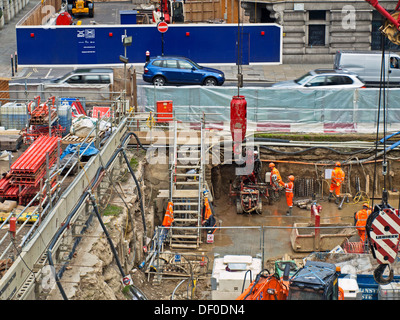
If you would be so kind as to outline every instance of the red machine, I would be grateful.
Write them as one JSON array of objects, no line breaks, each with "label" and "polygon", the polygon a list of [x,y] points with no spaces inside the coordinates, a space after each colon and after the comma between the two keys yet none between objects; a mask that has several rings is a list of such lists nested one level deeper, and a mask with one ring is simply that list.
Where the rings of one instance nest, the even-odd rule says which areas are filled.
[{"label": "red machine", "polygon": [[380,5],[378,0],[364,0],[372,5],[375,9],[387,19],[385,25],[380,28],[381,32],[392,42],[400,46],[400,33],[399,35],[400,27],[400,18],[399,14],[400,4],[400,0],[399,0],[397,6],[396,4],[395,12],[391,14],[384,8]]},{"label": "red machine", "polygon": [[68,12],[64,11],[59,14],[56,19],[56,25],[72,25],[73,23],[73,19],[71,15]]},{"label": "red machine", "polygon": [[288,294],[288,281],[279,278],[276,274],[270,275],[265,275],[264,272],[261,272],[245,291],[235,300],[287,300]]},{"label": "red machine", "polygon": [[250,181],[245,181],[245,177],[239,176],[230,186],[230,196],[235,198],[237,211],[238,214],[246,213],[249,214],[253,213],[262,214],[262,202],[261,195],[267,192],[266,186],[261,184],[256,184]]},{"label": "red machine", "polygon": [[261,271],[250,285],[236,300],[344,300],[344,291],[338,285],[338,279],[340,272],[334,264],[312,261],[307,261],[304,266],[296,271],[291,276],[290,271],[291,267],[290,263],[286,263],[283,275],[281,278],[276,271],[273,275],[264,273],[266,270]]},{"label": "red machine", "polygon": [[169,24],[171,22],[170,15],[170,5],[168,0],[161,0],[159,8],[158,8],[154,11],[153,12],[153,22],[158,22],[158,20],[162,20]]},{"label": "red machine", "polygon": [[153,18],[152,16],[153,23],[157,23],[162,20],[169,24],[169,23],[184,22],[184,0],[160,0],[159,5],[157,9],[153,11]]},{"label": "red machine", "polygon": [[242,150],[240,144],[245,139],[247,126],[247,103],[244,96],[238,96],[233,97],[231,101],[230,108],[231,108],[230,113],[231,117],[230,126],[231,133],[233,141],[233,149],[235,154],[239,154]]}]

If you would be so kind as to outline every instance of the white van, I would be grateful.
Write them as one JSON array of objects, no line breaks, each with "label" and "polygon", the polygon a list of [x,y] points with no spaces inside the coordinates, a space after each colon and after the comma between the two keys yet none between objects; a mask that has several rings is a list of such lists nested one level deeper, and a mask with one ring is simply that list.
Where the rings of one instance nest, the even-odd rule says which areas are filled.
[{"label": "white van", "polygon": [[[345,69],[355,73],[367,84],[379,84],[381,79],[382,52],[376,51],[337,51],[334,62],[334,69],[341,70]],[[385,53],[385,76],[387,81],[394,84],[400,84],[400,56],[396,53]]]}]

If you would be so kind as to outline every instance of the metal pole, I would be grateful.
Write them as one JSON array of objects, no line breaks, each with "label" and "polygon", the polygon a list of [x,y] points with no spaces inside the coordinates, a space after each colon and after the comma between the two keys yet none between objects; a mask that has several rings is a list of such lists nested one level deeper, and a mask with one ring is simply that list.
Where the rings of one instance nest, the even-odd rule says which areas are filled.
[{"label": "metal pole", "polygon": [[52,208],[51,191],[51,187],[49,171],[50,171],[49,162],[49,154],[50,153],[46,152],[46,181],[47,193],[48,199],[50,206],[50,208]]},{"label": "metal pole", "polygon": [[58,174],[60,167],[60,157],[59,157],[61,149],[60,142],[62,140],[58,139],[57,144],[57,160],[56,164],[57,172],[56,178],[57,192],[57,198],[59,194],[59,186],[58,188],[59,182],[59,172]]},{"label": "metal pole", "polygon": [[161,40],[162,48],[162,56],[164,56],[164,33],[161,33],[161,38],[162,42]]},{"label": "metal pole", "polygon": [[16,50],[14,55],[15,59],[14,61],[15,63],[15,73],[17,73],[18,69],[18,56]]},{"label": "metal pole", "polygon": [[13,56],[11,53],[11,72],[13,78],[14,76],[14,65],[13,60]]},{"label": "metal pole", "polygon": [[319,213],[316,213],[315,216],[315,250],[318,251],[319,251],[320,247],[320,217]]},{"label": "metal pole", "polygon": [[51,108],[50,103],[48,107],[49,117],[49,137],[51,137]]},{"label": "metal pole", "polygon": [[99,128],[100,116],[100,112],[98,112],[97,115],[97,120],[95,130],[96,128],[95,133],[96,138],[95,142],[95,146],[98,150],[100,144],[99,137]]},{"label": "metal pole", "polygon": [[[126,92],[126,62],[124,62],[124,89],[123,104],[124,104],[122,108],[123,110],[124,115],[125,113],[125,108]],[[126,45],[124,45],[124,57],[126,58],[127,56],[127,52]],[[126,32],[126,28],[125,31],[125,37],[127,36]]]}]

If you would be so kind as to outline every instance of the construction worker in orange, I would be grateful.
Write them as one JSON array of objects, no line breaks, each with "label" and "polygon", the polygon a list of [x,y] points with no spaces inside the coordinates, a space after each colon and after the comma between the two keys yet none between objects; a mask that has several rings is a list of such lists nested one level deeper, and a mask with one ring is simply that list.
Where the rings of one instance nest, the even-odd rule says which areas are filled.
[{"label": "construction worker in orange", "polygon": [[288,216],[292,215],[293,203],[293,196],[294,182],[295,178],[293,175],[289,175],[288,178],[289,182],[284,184],[285,188],[286,201],[288,206],[289,207],[287,212],[286,213],[287,217]]},{"label": "construction worker in orange", "polygon": [[367,202],[364,202],[361,210],[358,211],[355,215],[355,224],[359,234],[361,242],[365,243],[366,239],[366,228],[365,230],[366,223],[368,218],[371,213],[371,211]]},{"label": "construction worker in orange", "polygon": [[166,212],[163,219],[162,226],[166,228],[162,228],[161,241],[164,241],[167,236],[169,229],[171,226],[174,220],[173,215],[173,204],[172,202],[168,202]]},{"label": "construction worker in orange", "polygon": [[215,231],[216,221],[213,214],[212,206],[209,201],[208,196],[208,192],[206,189],[203,193],[204,199],[204,204],[202,214],[202,226],[207,227],[212,227],[214,228],[207,229],[207,233],[210,234],[214,234]]},{"label": "construction worker in orange", "polygon": [[343,170],[341,168],[341,164],[340,162],[336,162],[335,167],[332,172],[331,179],[331,183],[329,191],[329,196],[328,200],[331,200],[335,195],[336,199],[335,201],[337,205],[339,203],[340,193],[341,186],[345,178],[345,174]]},{"label": "construction worker in orange", "polygon": [[282,180],[279,170],[278,170],[273,162],[272,161],[269,165],[269,167],[271,171],[270,179],[270,183],[273,187],[275,189],[282,189],[285,185],[283,181]]}]

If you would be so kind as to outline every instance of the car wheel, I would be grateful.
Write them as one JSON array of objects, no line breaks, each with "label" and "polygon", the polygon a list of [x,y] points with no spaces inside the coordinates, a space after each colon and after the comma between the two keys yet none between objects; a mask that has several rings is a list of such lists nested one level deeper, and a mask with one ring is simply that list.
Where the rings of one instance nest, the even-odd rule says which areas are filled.
[{"label": "car wheel", "polygon": [[209,77],[204,80],[204,85],[209,86],[216,86],[217,84],[217,82],[215,78]]},{"label": "car wheel", "polygon": [[156,86],[164,86],[166,82],[165,78],[161,76],[157,76],[153,78],[153,84]]}]

